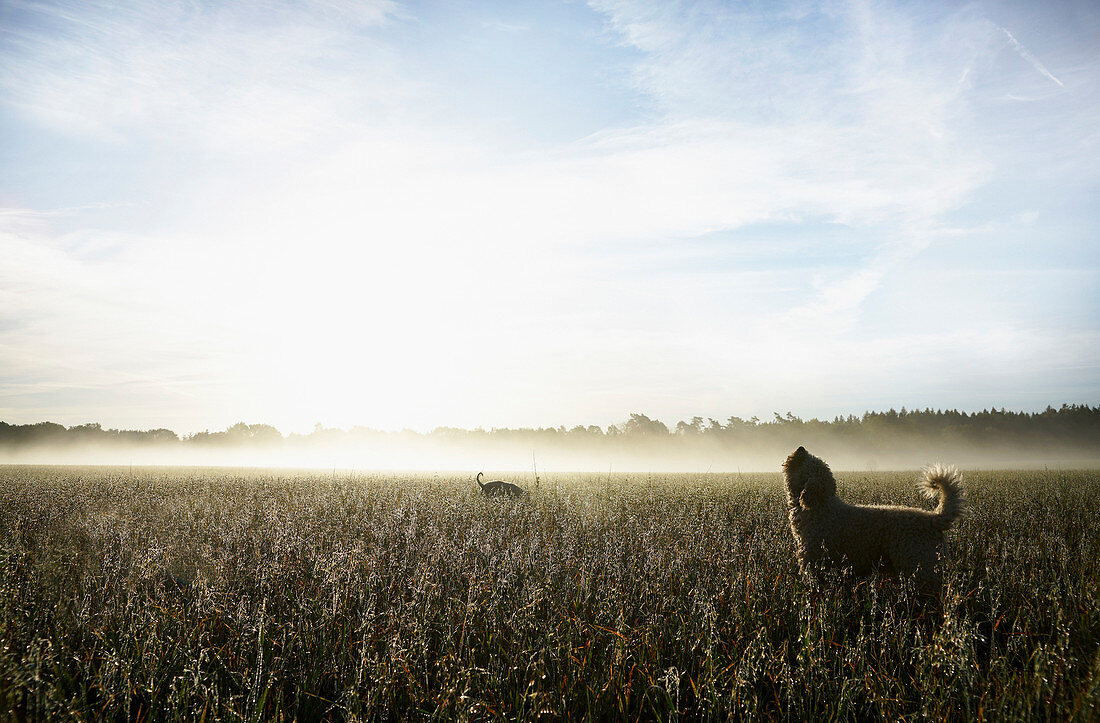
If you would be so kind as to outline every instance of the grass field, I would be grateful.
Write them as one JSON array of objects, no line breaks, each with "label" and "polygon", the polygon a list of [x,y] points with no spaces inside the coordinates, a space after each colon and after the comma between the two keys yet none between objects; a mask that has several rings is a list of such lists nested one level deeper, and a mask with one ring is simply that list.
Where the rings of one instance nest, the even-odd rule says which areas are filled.
[{"label": "grass field", "polygon": [[[875,579],[822,594],[811,590],[797,572],[779,475],[547,476],[527,500],[487,500],[468,476],[175,469],[0,467],[0,718],[153,720],[468,719],[659,719],[890,720],[1095,720],[1100,714],[1100,472],[967,472],[970,511],[950,532],[945,617],[930,625],[896,582]],[[915,489],[916,473],[839,473],[841,495],[851,501],[927,505]]]}]

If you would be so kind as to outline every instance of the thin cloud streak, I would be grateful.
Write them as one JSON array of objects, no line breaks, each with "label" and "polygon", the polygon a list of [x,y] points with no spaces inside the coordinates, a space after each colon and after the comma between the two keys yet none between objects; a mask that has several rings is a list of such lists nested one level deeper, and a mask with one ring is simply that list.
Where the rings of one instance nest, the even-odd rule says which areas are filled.
[{"label": "thin cloud streak", "polygon": [[1036,58],[1021,44],[1011,32],[1004,28],[1000,28],[1009,41],[1012,46],[1021,57],[1028,62],[1040,73],[1059,86],[1064,88],[1065,84],[1061,80],[1056,77]]}]

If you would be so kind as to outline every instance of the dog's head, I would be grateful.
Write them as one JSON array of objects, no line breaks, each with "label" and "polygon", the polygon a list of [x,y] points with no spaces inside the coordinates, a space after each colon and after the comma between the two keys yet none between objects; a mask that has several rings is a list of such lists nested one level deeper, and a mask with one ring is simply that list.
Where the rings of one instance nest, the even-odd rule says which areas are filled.
[{"label": "dog's head", "polygon": [[788,456],[782,466],[785,475],[788,503],[791,508],[800,507],[804,509],[810,509],[821,504],[836,494],[836,483],[829,467],[824,461],[806,451],[804,447],[800,446]]}]

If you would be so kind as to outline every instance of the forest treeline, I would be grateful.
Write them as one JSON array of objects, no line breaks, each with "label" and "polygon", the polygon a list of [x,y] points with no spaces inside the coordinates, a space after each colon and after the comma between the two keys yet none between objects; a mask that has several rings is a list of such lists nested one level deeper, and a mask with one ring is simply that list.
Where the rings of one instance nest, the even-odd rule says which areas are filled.
[{"label": "forest treeline", "polygon": [[859,468],[913,465],[933,454],[942,459],[974,464],[1019,463],[1100,463],[1100,406],[1066,404],[1036,412],[1017,412],[996,408],[970,413],[953,410],[893,410],[821,420],[776,413],[769,419],[730,417],[724,420],[696,417],[670,426],[637,412],[625,421],[605,428],[594,425],[572,427],[468,429],[441,427],[425,433],[410,430],[387,432],[357,426],[347,430],[316,425],[312,433],[284,435],[271,425],[238,423],[222,431],[205,431],[181,437],[169,429],[135,430],[106,429],[95,423],[68,427],[50,422],[21,425],[0,422],[0,454],[10,459],[27,450],[69,450],[82,448],[174,451],[186,456],[231,459],[230,452],[273,453],[272,460],[294,460],[294,454],[338,450],[364,451],[400,448],[404,453],[403,463],[412,465],[441,450],[464,454],[455,463],[503,458],[506,450],[517,460],[521,451],[530,462],[533,450],[541,455],[568,452],[578,466],[592,467],[626,455],[652,467],[685,468],[706,464],[714,468],[740,468],[750,457],[768,466],[798,444],[831,456],[836,463]]}]

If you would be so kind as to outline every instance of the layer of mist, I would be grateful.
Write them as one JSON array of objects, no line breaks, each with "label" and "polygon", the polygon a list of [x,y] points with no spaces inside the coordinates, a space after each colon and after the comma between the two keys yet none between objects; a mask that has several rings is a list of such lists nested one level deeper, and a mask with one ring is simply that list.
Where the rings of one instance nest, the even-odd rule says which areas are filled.
[{"label": "layer of mist", "polygon": [[965,468],[1100,468],[1100,407],[1065,405],[1035,413],[989,410],[971,414],[949,411],[877,412],[825,421],[778,415],[771,421],[730,417],[725,422],[697,417],[671,428],[642,414],[632,414],[625,423],[608,427],[470,430],[442,427],[429,432],[384,432],[358,427],[347,430],[318,427],[310,434],[285,436],[269,425],[240,423],[220,432],[204,432],[181,438],[169,430],[130,431],[106,429],[97,424],[65,427],[47,422],[29,425],[0,424],[0,463],[17,464],[191,465],[357,469],[482,470],[489,472],[738,472],[777,471],[787,453],[802,444],[837,469],[858,470],[915,469],[933,462],[953,463]]}]

